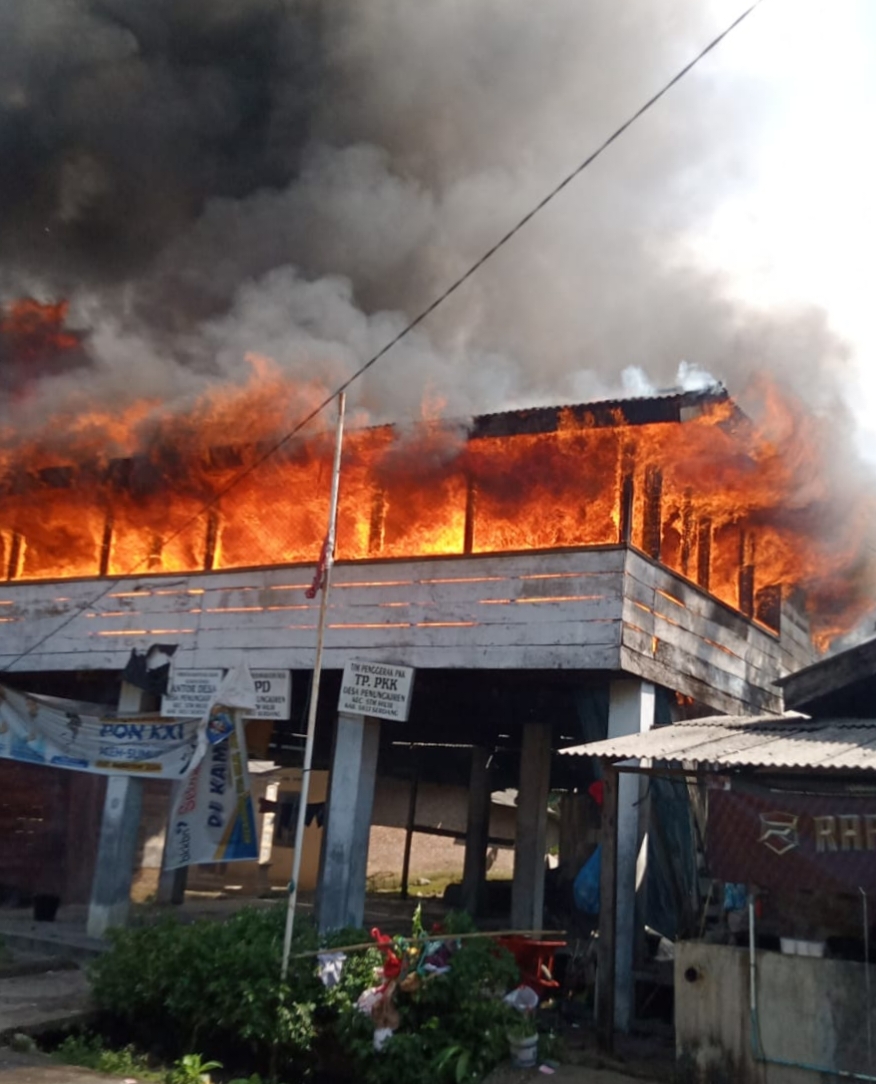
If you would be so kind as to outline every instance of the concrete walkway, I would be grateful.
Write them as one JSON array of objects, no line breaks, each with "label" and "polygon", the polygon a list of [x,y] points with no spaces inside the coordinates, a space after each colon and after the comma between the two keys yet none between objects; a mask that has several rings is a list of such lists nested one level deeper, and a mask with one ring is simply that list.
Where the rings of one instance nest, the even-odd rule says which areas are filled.
[{"label": "concrete walkway", "polygon": [[86,974],[79,970],[54,970],[37,974],[0,978],[0,1037],[20,1030],[34,1034],[47,1027],[60,1027],[81,1021],[89,1012],[88,985]]}]

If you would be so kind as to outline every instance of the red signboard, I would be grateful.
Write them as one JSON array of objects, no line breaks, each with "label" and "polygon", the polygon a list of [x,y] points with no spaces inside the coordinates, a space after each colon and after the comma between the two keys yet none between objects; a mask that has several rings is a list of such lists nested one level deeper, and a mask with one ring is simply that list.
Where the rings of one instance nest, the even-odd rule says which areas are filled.
[{"label": "red signboard", "polygon": [[844,795],[811,795],[746,787],[742,790],[710,789],[708,799],[707,852],[711,874],[720,880],[774,889],[808,889],[824,892],[876,891],[876,797],[855,797]]}]

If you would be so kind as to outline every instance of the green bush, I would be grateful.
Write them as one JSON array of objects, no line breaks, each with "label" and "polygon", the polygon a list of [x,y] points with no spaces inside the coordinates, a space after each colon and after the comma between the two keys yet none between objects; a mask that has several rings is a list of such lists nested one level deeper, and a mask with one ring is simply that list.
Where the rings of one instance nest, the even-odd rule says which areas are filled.
[{"label": "green bush", "polygon": [[[152,1048],[158,1036],[163,1056],[176,1059],[193,1050],[207,1050],[211,1054],[245,1055],[259,1067],[267,1067],[272,1058],[305,1060],[315,1037],[314,1012],[324,993],[311,959],[292,962],[287,983],[279,984],[285,906],[242,910],[225,922],[199,921],[185,926],[171,920],[155,926],[111,932],[111,949],[95,961],[90,972],[93,996],[99,1010],[136,1042]],[[317,937],[311,925],[298,925],[293,944],[293,953],[317,947]]]},{"label": "green bush", "polygon": [[[91,966],[94,999],[111,1032],[152,1051],[159,1036],[161,1056],[183,1068],[182,1057],[192,1050],[233,1065],[300,1079],[321,1062],[339,1067],[344,1074],[365,1084],[394,1084],[415,1080],[424,1084],[459,1084],[480,1079],[507,1054],[506,1028],[517,1016],[500,998],[520,978],[512,956],[488,938],[463,941],[453,955],[448,974],[424,978],[416,990],[394,994],[400,1025],[381,1052],[373,1050],[374,1023],[355,1006],[362,991],[373,986],[384,957],[375,949],[348,954],[339,985],[327,990],[319,980],[314,956],[292,960],[287,984],[279,985],[285,906],[243,910],[224,923],[201,921],[187,926],[171,921],[156,926],[112,932],[112,947]],[[293,943],[293,954],[315,950],[319,943],[312,925],[299,925]],[[369,936],[361,930],[343,930],[326,939],[325,948],[366,942]],[[474,929],[465,916],[450,916],[445,932],[459,934]],[[413,937],[422,932],[417,918]]]}]

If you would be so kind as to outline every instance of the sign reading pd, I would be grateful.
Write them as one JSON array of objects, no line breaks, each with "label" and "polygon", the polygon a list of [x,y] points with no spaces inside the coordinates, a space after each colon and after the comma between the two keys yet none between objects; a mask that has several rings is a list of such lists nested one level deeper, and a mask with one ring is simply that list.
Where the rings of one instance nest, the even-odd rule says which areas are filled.
[{"label": "sign reading pd", "polygon": [[376,718],[404,722],[408,720],[414,673],[413,667],[351,659],[344,668],[338,710],[345,713],[368,715]]}]

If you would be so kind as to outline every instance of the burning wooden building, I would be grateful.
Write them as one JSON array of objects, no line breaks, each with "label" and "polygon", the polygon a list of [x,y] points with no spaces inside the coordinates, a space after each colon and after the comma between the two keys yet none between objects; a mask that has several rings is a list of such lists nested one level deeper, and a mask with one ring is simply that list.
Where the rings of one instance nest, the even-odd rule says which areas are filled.
[{"label": "burning wooden building", "polygon": [[[469,907],[479,900],[489,828],[484,812],[492,789],[519,788],[512,913],[515,926],[541,926],[546,805],[549,791],[581,785],[552,754],[564,744],[623,734],[706,710],[729,713],[781,711],[778,677],[810,661],[812,649],[799,588],[832,575],[813,535],[783,513],[784,461],[720,389],[482,416],[463,428],[429,422],[408,433],[388,427],[353,429],[344,446],[335,577],[326,633],[327,687],[317,735],[317,764],[330,769],[352,757],[357,800],[333,807],[330,782],[325,851],[366,852],[375,774],[419,777],[470,785],[464,892]],[[275,725],[272,753],[280,760],[301,732],[319,603],[307,598],[327,519],[331,451],[327,437],[292,443],[270,438],[275,411],[260,391],[265,410],[214,402],[209,426],[194,418],[154,432],[123,455],[108,455],[112,425],[78,422],[63,452],[51,441],[5,453],[0,491],[0,662],[10,682],[36,691],[112,704],[131,651],[172,643],[176,668],[225,667],[243,651],[252,665],[293,671],[290,719]],[[416,667],[412,715],[406,724],[368,723],[364,734],[332,709],[341,669],[352,657]],[[360,919],[365,867],[352,863],[346,871],[323,872],[322,905],[338,923]],[[58,849],[68,846],[50,809],[42,817]],[[6,849],[20,811],[4,799]],[[0,764],[3,791],[22,768]],[[117,422],[127,441],[137,427],[126,417]]]}]

